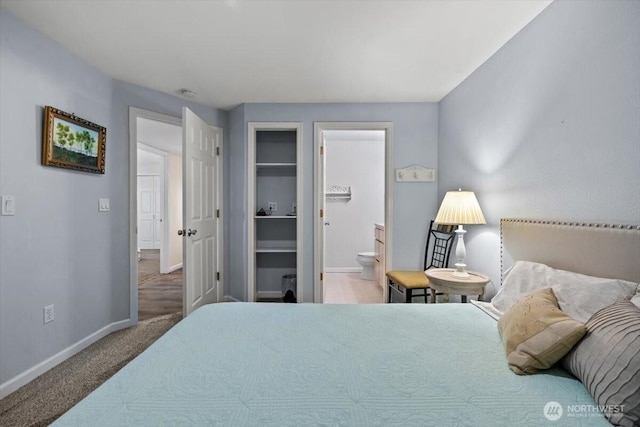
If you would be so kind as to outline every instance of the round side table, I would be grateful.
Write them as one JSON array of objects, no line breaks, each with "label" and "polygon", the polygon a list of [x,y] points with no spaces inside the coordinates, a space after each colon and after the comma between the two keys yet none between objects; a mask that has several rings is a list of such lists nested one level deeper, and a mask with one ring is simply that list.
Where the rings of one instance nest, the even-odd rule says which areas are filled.
[{"label": "round side table", "polygon": [[443,298],[444,302],[449,302],[449,294],[461,295],[461,299],[463,303],[467,302],[467,295],[478,295],[478,299],[481,300],[481,296],[484,294],[486,285],[490,280],[487,275],[480,273],[471,271],[467,271],[469,278],[462,278],[451,275],[456,269],[430,269],[425,271],[425,275],[429,278],[432,302],[436,302],[436,292],[442,292],[444,296]]}]

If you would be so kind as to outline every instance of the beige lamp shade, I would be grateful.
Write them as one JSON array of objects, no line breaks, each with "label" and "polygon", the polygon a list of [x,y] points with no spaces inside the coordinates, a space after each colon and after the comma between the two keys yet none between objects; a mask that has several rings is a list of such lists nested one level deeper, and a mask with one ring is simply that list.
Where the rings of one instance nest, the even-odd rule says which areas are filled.
[{"label": "beige lamp shade", "polygon": [[450,191],[446,193],[435,219],[435,223],[456,225],[469,224],[486,224],[486,222],[476,197],[472,191]]}]

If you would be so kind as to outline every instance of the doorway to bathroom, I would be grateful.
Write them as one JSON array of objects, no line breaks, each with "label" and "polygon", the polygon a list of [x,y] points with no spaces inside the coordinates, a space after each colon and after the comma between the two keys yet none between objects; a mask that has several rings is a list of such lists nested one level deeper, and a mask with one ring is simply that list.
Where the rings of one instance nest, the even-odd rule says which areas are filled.
[{"label": "doorway to bathroom", "polygon": [[319,273],[314,284],[314,301],[328,303],[384,303],[385,284],[384,275],[386,254],[385,239],[387,233],[384,225],[390,215],[388,166],[390,162],[391,123],[316,123],[316,202],[318,209],[318,218],[315,237],[316,249],[316,269]]}]

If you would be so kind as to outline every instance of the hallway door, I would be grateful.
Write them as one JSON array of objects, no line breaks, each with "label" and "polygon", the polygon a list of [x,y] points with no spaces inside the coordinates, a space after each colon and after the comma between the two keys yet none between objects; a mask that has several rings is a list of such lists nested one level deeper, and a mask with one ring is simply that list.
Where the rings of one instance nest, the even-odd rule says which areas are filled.
[{"label": "hallway door", "polygon": [[184,315],[186,316],[201,306],[218,301],[222,294],[219,288],[218,267],[219,203],[220,197],[218,184],[219,148],[222,143],[222,129],[211,126],[206,123],[186,107],[183,107],[183,231],[183,238],[184,306]]},{"label": "hallway door", "polygon": [[138,175],[137,179],[138,215],[138,249],[161,249],[163,233],[163,185],[161,177],[157,175]]}]

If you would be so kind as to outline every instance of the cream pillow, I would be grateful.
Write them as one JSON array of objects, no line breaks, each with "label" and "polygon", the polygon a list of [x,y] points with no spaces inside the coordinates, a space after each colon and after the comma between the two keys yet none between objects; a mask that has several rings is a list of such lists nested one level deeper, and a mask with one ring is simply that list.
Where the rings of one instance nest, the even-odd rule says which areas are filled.
[{"label": "cream pillow", "polygon": [[503,341],[510,369],[518,375],[533,374],[539,370],[549,368],[570,351],[586,332],[584,325],[578,322],[559,309],[557,300],[552,289],[546,288],[534,292],[518,300],[498,321],[498,328]]}]

